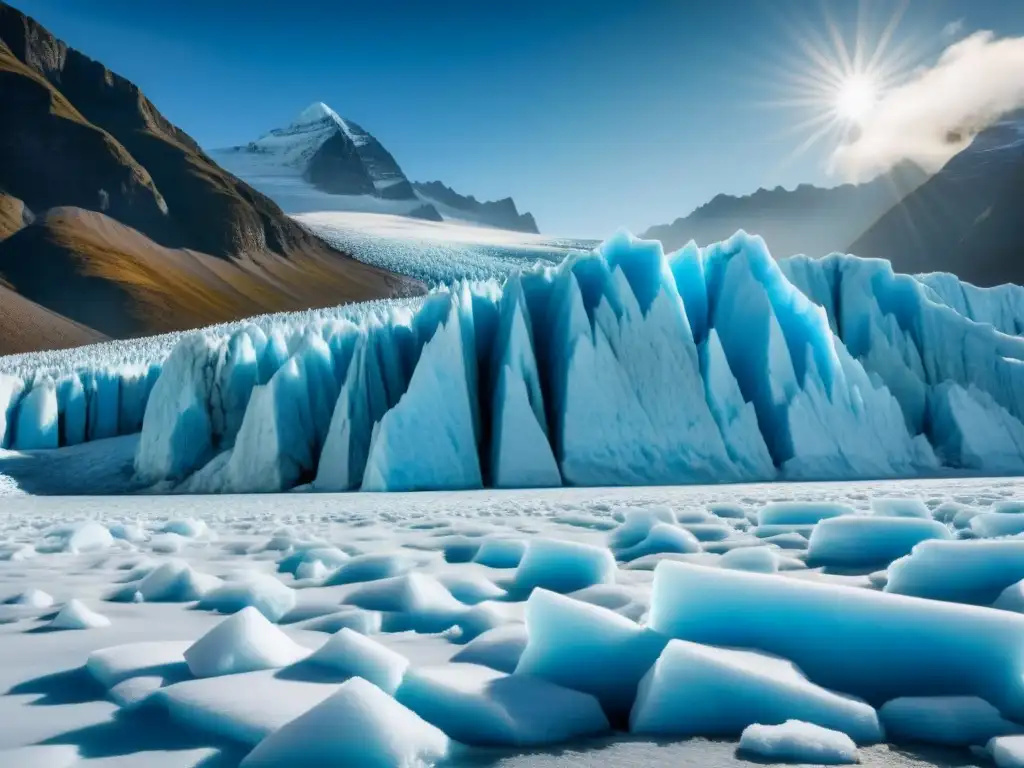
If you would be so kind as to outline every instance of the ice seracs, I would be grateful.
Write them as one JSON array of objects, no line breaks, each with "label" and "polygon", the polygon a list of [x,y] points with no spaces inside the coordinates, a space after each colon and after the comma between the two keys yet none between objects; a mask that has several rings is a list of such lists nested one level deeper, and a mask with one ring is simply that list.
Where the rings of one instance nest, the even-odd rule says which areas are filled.
[{"label": "ice seracs", "polygon": [[558,686],[539,678],[526,675],[509,675],[481,666],[458,663],[443,667],[414,669],[408,672],[397,693],[397,700],[444,731],[451,738],[464,744],[525,747],[563,742],[600,733],[608,729],[608,723],[599,703],[593,696]]},{"label": "ice seracs", "polygon": [[571,592],[591,585],[613,581],[616,569],[615,561],[610,551],[606,548],[585,544],[560,540],[535,538],[528,541],[525,554],[518,566],[515,576],[515,588],[526,591],[539,587],[558,592]]},{"label": "ice seracs", "polygon": [[544,487],[561,485],[561,476],[550,445],[548,425],[540,379],[540,371],[534,351],[528,305],[518,276],[512,276],[504,286],[504,299],[500,308],[501,313],[494,351],[492,376],[496,376],[492,409],[493,416],[491,452],[491,467],[494,487]]},{"label": "ice seracs", "polygon": [[281,630],[269,621],[256,608],[246,607],[224,620],[197,641],[184,652],[184,659],[193,675],[197,677],[213,677],[287,666],[307,656],[309,651],[296,643]]},{"label": "ice seracs", "polygon": [[[324,326],[287,345],[282,334],[271,332],[257,363],[268,389],[239,390],[233,401],[245,405],[238,439],[229,454],[207,464],[189,490],[284,490],[313,473],[314,488],[378,490],[472,488],[482,485],[634,484],[784,477],[842,478],[901,475],[936,468],[929,437],[942,445],[947,433],[924,435],[925,420],[904,417],[909,404],[892,395],[881,373],[864,369],[869,350],[851,330],[858,358],[835,333],[827,310],[811,301],[825,300],[808,287],[810,298],[793,285],[759,239],[741,235],[700,252],[701,270],[676,271],[657,245],[618,235],[592,254],[572,257],[557,267],[513,277],[504,287],[475,292],[464,284],[427,300],[411,321]],[[194,349],[168,361],[163,377],[187,376],[172,396],[209,391],[201,370],[184,362],[197,355]],[[226,439],[197,417],[197,446],[215,447]],[[157,433],[171,434],[153,418],[139,455],[159,450]],[[163,461],[163,478],[181,472],[155,456],[138,460],[140,474]],[[225,357],[198,344],[199,360],[249,355],[244,344]],[[403,452],[428,433],[434,448],[410,458]],[[702,292],[678,280],[703,279]],[[180,404],[163,412],[190,412]],[[686,297],[705,296],[692,307]],[[486,413],[493,423],[481,429]]]},{"label": "ice seracs", "polygon": [[328,669],[344,677],[359,677],[372,683],[390,695],[394,695],[400,685],[409,663],[407,659],[400,654],[349,628],[342,628],[308,658],[308,662]]},{"label": "ice seracs", "polygon": [[949,528],[936,520],[917,517],[859,516],[850,515],[823,520],[816,525],[810,537],[808,548],[808,560],[809,564],[846,567],[885,566],[910,553],[920,542],[930,540],[945,540],[953,538]]},{"label": "ice seracs", "polygon": [[[1018,672],[1017,638],[1024,629],[1024,616],[1008,612],[824,583],[674,562],[661,562],[656,568],[649,620],[650,629],[662,635],[704,644],[755,649],[789,659],[815,684],[863,698],[875,706],[902,696],[976,696],[987,701],[1011,718],[1024,716],[1024,680]],[[842,612],[828,607],[842,604]],[[790,631],[796,625],[803,627],[801,632]]]},{"label": "ice seracs", "polygon": [[102,628],[112,625],[110,619],[92,610],[78,599],[72,599],[66,603],[46,626],[52,630],[78,630]]},{"label": "ice seracs", "polygon": [[313,768],[347,765],[383,768],[430,766],[448,756],[449,738],[440,730],[427,722],[372,684],[360,678],[353,678],[339,687],[335,693],[320,704],[290,722],[260,742],[240,764],[245,768],[284,768],[298,763]]},{"label": "ice seracs", "polygon": [[222,613],[233,613],[246,608],[255,608],[272,622],[280,621],[295,605],[296,601],[295,591],[272,576],[256,572],[251,572],[239,576],[203,592],[198,607],[202,610],[213,610]]},{"label": "ice seracs", "polygon": [[892,563],[888,568],[889,578],[886,591],[890,593],[981,605],[991,605],[1009,587],[1024,578],[1024,539],[1003,539],[999,540],[930,540],[919,543],[911,553]]},{"label": "ice seracs", "polygon": [[182,560],[171,560],[160,565],[140,580],[135,586],[135,591],[144,602],[187,602],[200,599],[206,594],[221,585],[222,580],[214,576],[198,572]]},{"label": "ice seracs", "polygon": [[337,685],[299,677],[279,674],[279,670],[272,669],[221,676],[183,680],[163,687],[150,694],[149,703],[164,708],[177,726],[211,733],[252,747],[331,696],[337,689]]},{"label": "ice seracs", "polygon": [[99,552],[108,548],[113,545],[114,539],[109,530],[105,525],[95,521],[88,521],[81,523],[73,524],[50,531],[45,543],[37,548],[41,551],[50,552],[65,552],[71,554],[79,554]]},{"label": "ice seracs", "polygon": [[621,722],[627,717],[634,700],[638,683],[658,657],[666,642],[666,638],[613,611],[540,589],[531,594],[526,607],[526,626],[527,642],[514,673],[539,677],[561,686],[590,694],[596,697],[613,722]]},{"label": "ice seracs", "polygon": [[[118,369],[100,366],[68,376],[32,371],[8,383],[4,445],[18,445],[18,431],[33,444],[36,421],[52,443],[49,415],[56,399],[59,446],[142,428],[135,460],[136,482],[189,492],[282,491],[310,483],[313,490],[412,490],[523,486],[687,483],[737,480],[878,478],[966,469],[1000,473],[1024,466],[1024,341],[960,313],[920,279],[894,274],[886,264],[844,257],[776,262],[762,240],[740,232],[725,242],[665,255],[658,245],[620,233],[591,253],[575,253],[560,264],[523,271],[502,284],[454,284],[411,306],[311,313],[291,322],[260,317],[240,326],[208,329],[182,339],[167,359]],[[888,501],[886,514],[924,516],[920,504]]]},{"label": "ice seracs", "polygon": [[58,420],[58,403],[56,385],[51,378],[47,377],[35,383],[30,392],[20,403],[15,430],[14,448],[20,450],[57,448],[59,443]]},{"label": "ice seracs", "polygon": [[737,736],[752,724],[776,725],[791,720],[800,720],[841,732],[861,744],[880,741],[883,733],[875,710],[865,702],[829,691],[812,683],[789,661],[756,652],[718,648],[672,639],[640,682],[630,717],[630,730],[635,733],[681,736]]},{"label": "ice seracs", "polygon": [[511,673],[515,671],[527,643],[527,632],[524,624],[514,623],[492,628],[480,634],[469,642],[452,657],[453,662],[481,665],[503,672]]}]

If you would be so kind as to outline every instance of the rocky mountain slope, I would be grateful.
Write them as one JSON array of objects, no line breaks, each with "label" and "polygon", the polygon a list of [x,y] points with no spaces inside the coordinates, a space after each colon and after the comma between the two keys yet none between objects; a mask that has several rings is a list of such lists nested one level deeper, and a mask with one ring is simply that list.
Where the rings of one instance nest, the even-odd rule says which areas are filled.
[{"label": "rocky mountain slope", "polygon": [[1016,115],[980,133],[969,146],[953,158],[934,176],[881,217],[848,247],[851,252],[863,256],[890,259],[898,271],[915,272],[949,271],[969,282],[984,286],[1006,283],[1024,284],[1024,236],[1020,221],[1024,208],[1024,117]]},{"label": "rocky mountain slope", "polygon": [[861,185],[847,184],[831,188],[802,184],[791,191],[780,187],[771,190],[760,189],[750,195],[738,197],[720,194],[685,217],[676,220],[671,224],[651,227],[643,236],[661,240],[667,249],[674,250],[692,239],[701,245],[726,239],[739,229],[764,236],[776,258],[800,253],[818,258],[834,251],[844,251],[854,239],[895,204],[926,180],[926,173],[915,165],[905,164],[884,175]]},{"label": "rocky mountain slope", "polygon": [[331,248],[290,219],[278,205],[217,165],[192,138],[168,121],[135,85],[60,41],[29,16],[0,1],[0,273],[20,297],[111,337],[185,328],[265,311],[304,308],[422,291],[418,283],[366,265]]}]

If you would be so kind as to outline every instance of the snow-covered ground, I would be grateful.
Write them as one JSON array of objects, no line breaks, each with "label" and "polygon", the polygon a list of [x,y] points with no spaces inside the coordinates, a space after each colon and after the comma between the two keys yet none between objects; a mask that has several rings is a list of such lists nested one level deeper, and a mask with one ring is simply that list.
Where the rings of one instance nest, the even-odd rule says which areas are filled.
[{"label": "snow-covered ground", "polygon": [[[290,494],[274,496],[6,498],[0,512],[0,766],[178,767],[247,765],[404,765],[402,755],[456,768],[736,766],[761,754],[845,755],[853,738],[861,764],[875,766],[958,766],[990,764],[985,753],[967,746],[991,744],[1001,758],[1013,753],[1024,712],[1022,675],[1024,542],[1016,538],[976,539],[1024,532],[1024,480],[933,481],[399,494]],[[737,753],[741,730],[792,720],[821,725],[751,730]],[[717,651],[714,646],[745,647],[754,653]],[[765,653],[789,657],[797,669]]]},{"label": "snow-covered ground", "polygon": [[422,280],[430,285],[449,284],[462,279],[477,280],[501,279],[517,270],[529,269],[536,264],[557,264],[570,254],[589,251],[596,245],[595,241],[555,237],[493,228],[457,220],[435,222],[382,213],[327,211],[294,215],[295,219],[333,246],[367,263]]}]

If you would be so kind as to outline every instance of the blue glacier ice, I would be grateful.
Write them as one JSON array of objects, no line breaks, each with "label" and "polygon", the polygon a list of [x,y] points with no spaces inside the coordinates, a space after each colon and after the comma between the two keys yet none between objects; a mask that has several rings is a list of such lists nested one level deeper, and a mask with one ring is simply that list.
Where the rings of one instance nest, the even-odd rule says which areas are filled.
[{"label": "blue glacier ice", "polygon": [[25,388],[22,380],[16,377],[3,374],[0,378],[0,424],[3,428],[3,434],[0,438],[0,444],[4,448],[10,448],[13,441],[14,427],[18,404]]},{"label": "blue glacier ice", "polygon": [[766,654],[745,650],[720,648],[672,639],[640,682],[630,717],[630,732],[681,737],[706,736],[738,736],[752,724],[776,725],[794,719],[841,731],[858,743],[881,741],[882,733],[875,710],[863,701],[825,689],[808,680],[792,662]]},{"label": "blue glacier ice", "polygon": [[627,718],[636,696],[637,686],[665,647],[667,638],[613,611],[538,588],[532,593],[526,605],[527,642],[514,673],[539,677],[564,687],[590,694],[597,698],[610,719],[621,722]]},{"label": "blue glacier ice", "polygon": [[19,450],[57,448],[59,439],[58,428],[59,422],[57,389],[53,379],[47,378],[42,381],[35,382],[31,390],[21,402],[17,412],[17,420],[14,435],[13,447]]},{"label": "blue glacier ice", "polygon": [[442,731],[426,722],[375,685],[359,677],[354,677],[344,683],[329,697],[268,735],[242,761],[244,768],[284,768],[297,765],[317,766],[346,765],[368,768],[389,768],[395,766],[433,766],[447,756],[449,748],[448,738]]},{"label": "blue glacier ice", "polygon": [[900,276],[886,262],[836,254],[820,259],[773,260],[763,239],[740,232],[723,242],[664,254],[660,245],[621,232],[591,252],[575,252],[557,265],[538,264],[499,281],[454,284],[415,301],[269,316],[160,340],[119,343],[111,360],[61,367],[53,356],[11,360],[0,383],[3,446],[53,444],[52,429],[39,441],[32,431],[38,404],[53,405],[49,387],[55,386],[59,447],[140,431],[135,467],[138,482],[185,492],[267,492],[307,486],[313,490],[408,490],[873,478],[947,473],[1024,473],[1024,307],[1024,289],[977,289],[946,275]]},{"label": "blue glacier ice", "polygon": [[524,556],[518,566],[515,576],[515,587],[526,592],[535,588],[541,588],[561,593],[568,593],[597,584],[610,583],[615,580],[616,564],[611,552],[606,548],[577,542],[537,537],[531,537],[527,544]]},{"label": "blue glacier ice", "polygon": [[759,526],[784,525],[813,525],[827,519],[853,514],[854,510],[849,506],[839,503],[823,501],[803,502],[795,501],[771,502],[760,509],[757,514],[757,522]]},{"label": "blue glacier ice", "polygon": [[948,601],[988,606],[998,599],[1003,591],[1024,578],[1024,539],[1008,538],[993,540],[931,540],[920,543],[910,553],[896,561],[888,569],[889,578],[885,590],[892,593]]},{"label": "blue glacier ice", "polygon": [[949,528],[936,520],[910,517],[894,517],[854,515],[825,519],[816,526],[809,539],[807,561],[813,568],[821,565],[845,567],[887,566],[898,558],[909,555],[915,546],[923,541],[935,539],[941,540],[952,538]]},{"label": "blue glacier ice", "polygon": [[342,678],[361,677],[393,696],[400,685],[409,663],[404,656],[349,628],[341,628],[307,659],[309,663],[325,667]]},{"label": "blue glacier ice", "polygon": [[[1024,631],[1024,616],[1009,612],[857,588],[663,560],[656,568],[649,621],[650,629],[665,636],[705,644],[755,650],[783,657],[794,663],[813,684],[861,698],[875,707],[900,696],[974,696],[984,699],[1013,721],[1024,717],[1024,681],[1018,641]],[[930,540],[919,545],[912,559],[923,546],[961,543]]]},{"label": "blue glacier ice", "polygon": [[514,276],[505,284],[499,325],[494,347],[494,394],[492,406],[491,447],[490,464],[493,483],[495,487],[540,487],[561,485],[561,476],[551,448],[540,375],[530,330],[529,310],[518,276]]},{"label": "blue glacier ice", "polygon": [[405,392],[398,401],[374,426],[361,487],[370,491],[406,491],[436,489],[457,490],[479,488],[482,484],[476,433],[476,355],[472,324],[463,313],[465,305],[452,294],[442,322],[424,346]]},{"label": "blue glacier ice", "polygon": [[62,378],[58,384],[58,415],[63,418],[63,429],[60,437],[62,445],[77,445],[86,441],[87,425],[87,407],[84,388],[81,380],[77,373],[72,373]]}]

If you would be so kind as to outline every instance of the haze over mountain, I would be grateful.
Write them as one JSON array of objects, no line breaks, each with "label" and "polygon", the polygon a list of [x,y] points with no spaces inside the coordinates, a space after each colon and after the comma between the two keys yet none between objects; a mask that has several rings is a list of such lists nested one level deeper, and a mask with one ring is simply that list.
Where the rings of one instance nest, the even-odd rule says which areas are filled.
[{"label": "haze over mountain", "polygon": [[721,240],[739,228],[764,236],[776,258],[801,253],[817,257],[836,251],[889,260],[897,271],[909,273],[950,272],[980,287],[1009,283],[1024,284],[1024,239],[1020,225],[1021,202],[1024,198],[1024,113],[1015,113],[979,133],[972,142],[930,177],[918,167],[905,162],[887,174],[860,185],[848,184],[828,189],[803,184],[794,189],[759,190],[745,197],[719,196],[672,224],[651,227],[644,236],[661,240],[667,249],[679,248],[692,238],[700,244]]},{"label": "haze over mountain", "polygon": [[881,216],[927,179],[927,174],[915,164],[905,163],[865,184],[846,184],[829,189],[803,183],[792,190],[781,188],[758,190],[750,195],[738,197],[720,194],[685,217],[677,219],[672,224],[652,226],[643,236],[660,240],[667,249],[674,250],[693,240],[702,245],[726,239],[739,229],[764,236],[774,257],[779,258],[801,253],[815,258],[837,251],[845,251],[851,242]]},{"label": "haze over mountain", "polygon": [[210,155],[223,166],[276,201],[286,212],[296,214],[329,210],[360,211],[406,215],[434,221],[453,219],[518,231],[538,233],[537,225],[530,213],[520,214],[511,198],[482,203],[473,197],[460,195],[440,182],[411,183],[393,156],[373,135],[351,120],[343,118],[326,104],[314,102],[286,127],[274,129],[247,145],[211,150]]},{"label": "haze over mountain", "polygon": [[[0,352],[193,327],[268,311],[305,308],[421,291],[419,283],[361,263],[329,247],[290,219],[277,204],[219,167],[190,137],[167,120],[134,84],[61,42],[31,18],[0,1],[0,270],[10,291],[0,292]],[[4,318],[27,312],[25,301],[39,305],[32,313],[43,327],[29,339],[4,326]]]},{"label": "haze over mountain", "polygon": [[848,251],[861,256],[890,259],[898,270],[910,272],[950,271],[969,282],[984,286],[1010,282],[1024,285],[1024,237],[1021,226],[1021,214],[1024,209],[1024,116],[1015,114],[980,133],[968,147],[950,160],[940,171],[881,217],[849,246]]}]

